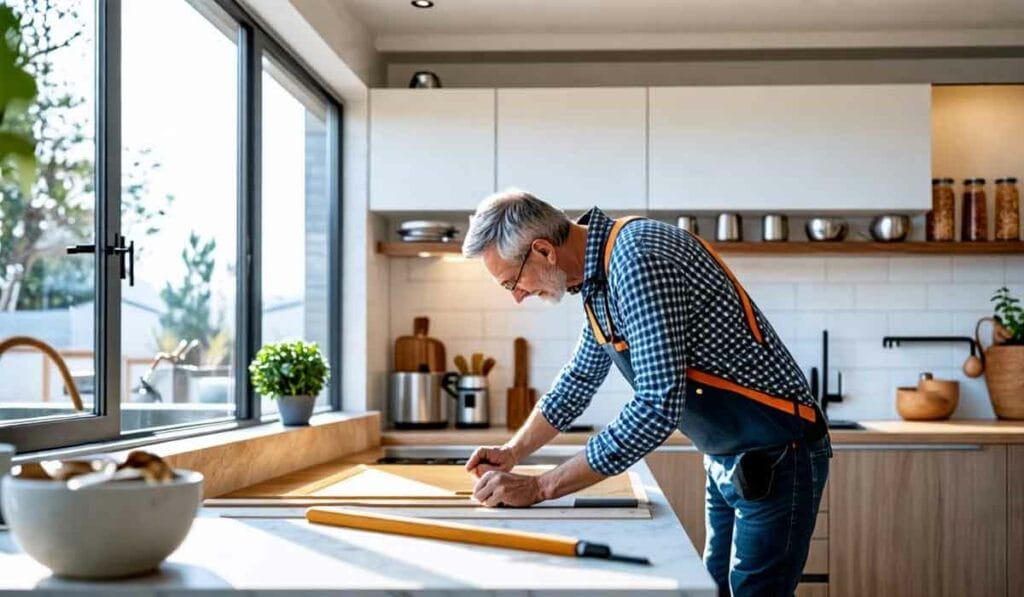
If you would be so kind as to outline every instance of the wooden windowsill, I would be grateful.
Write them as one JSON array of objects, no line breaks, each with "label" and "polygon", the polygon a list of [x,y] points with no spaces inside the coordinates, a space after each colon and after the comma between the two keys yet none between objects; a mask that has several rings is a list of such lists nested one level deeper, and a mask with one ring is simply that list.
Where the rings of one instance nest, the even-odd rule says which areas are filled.
[{"label": "wooden windowsill", "polygon": [[92,454],[105,454],[122,460],[132,449],[141,448],[163,457],[172,467],[200,471],[204,476],[204,497],[213,497],[297,470],[380,446],[380,414],[376,412],[356,413],[329,412],[314,415],[308,426],[287,427],[275,422],[232,428],[218,432],[140,445],[136,442],[110,442],[69,450],[32,454],[15,461],[74,457],[82,458]]}]

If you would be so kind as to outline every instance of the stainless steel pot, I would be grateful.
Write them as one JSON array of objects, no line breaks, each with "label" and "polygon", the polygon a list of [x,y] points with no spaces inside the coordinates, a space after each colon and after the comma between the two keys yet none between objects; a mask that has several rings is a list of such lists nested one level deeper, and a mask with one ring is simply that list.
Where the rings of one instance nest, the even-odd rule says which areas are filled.
[{"label": "stainless steel pot", "polygon": [[699,229],[697,217],[690,215],[680,215],[677,220],[677,226],[693,235],[699,235]]},{"label": "stainless steel pot", "polygon": [[770,213],[771,214],[765,214],[762,220],[762,240],[768,242],[778,242],[788,240],[788,219],[786,215]]},{"label": "stainless steel pot", "polygon": [[434,73],[430,71],[416,71],[412,77],[409,84],[409,88],[441,88],[442,86],[439,77]]},{"label": "stainless steel pot", "polygon": [[875,217],[872,221],[870,227],[870,232],[873,239],[880,242],[896,242],[905,240],[909,235],[911,228],[911,222],[909,216],[901,214],[883,214]]},{"label": "stainless steel pot", "polygon": [[489,389],[487,377],[483,375],[463,375],[458,378],[456,390],[457,395],[455,417],[455,427],[460,428],[485,428],[489,426]]},{"label": "stainless steel pot", "polygon": [[739,213],[727,213],[718,214],[716,226],[716,241],[742,241],[742,219]]},{"label": "stainless steel pot", "polygon": [[388,415],[396,429],[434,429],[447,427],[449,419],[449,402],[457,396],[450,388],[451,383],[459,376],[455,373],[401,372],[390,373],[389,384]]}]

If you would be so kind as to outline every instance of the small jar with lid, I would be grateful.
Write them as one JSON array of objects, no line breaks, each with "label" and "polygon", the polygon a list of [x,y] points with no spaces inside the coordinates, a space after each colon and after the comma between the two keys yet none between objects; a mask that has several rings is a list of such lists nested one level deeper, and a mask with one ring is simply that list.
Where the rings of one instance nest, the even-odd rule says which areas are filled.
[{"label": "small jar with lid", "polygon": [[942,241],[955,241],[955,194],[953,188],[954,179],[950,178],[932,178],[932,209],[928,215],[928,223],[926,234],[927,240]]},{"label": "small jar with lid", "polygon": [[997,241],[1016,241],[1020,239],[1020,206],[1019,195],[1016,184],[1018,180],[1014,177],[995,179],[995,225],[994,236]]},{"label": "small jar with lid", "polygon": [[961,221],[961,241],[988,241],[987,226],[987,210],[986,197],[984,189],[985,179],[981,178],[969,178],[964,180],[964,188],[962,198]]}]

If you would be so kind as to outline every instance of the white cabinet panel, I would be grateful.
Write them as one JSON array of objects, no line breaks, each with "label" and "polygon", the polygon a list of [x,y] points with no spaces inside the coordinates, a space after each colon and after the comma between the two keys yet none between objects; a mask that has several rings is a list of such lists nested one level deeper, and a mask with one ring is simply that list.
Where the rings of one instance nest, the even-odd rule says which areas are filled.
[{"label": "white cabinet panel", "polygon": [[522,188],[563,209],[585,209],[595,205],[611,210],[645,209],[646,203],[646,87],[631,88],[498,89],[497,189],[513,186]]},{"label": "white cabinet panel", "polygon": [[790,211],[921,210],[929,209],[931,168],[930,85],[832,85],[820,86],[650,87],[649,180],[649,205],[650,209],[693,210],[786,210]]},{"label": "white cabinet panel", "polygon": [[371,91],[370,158],[370,207],[374,210],[474,210],[478,202],[494,190],[495,94],[494,89],[378,89]]}]

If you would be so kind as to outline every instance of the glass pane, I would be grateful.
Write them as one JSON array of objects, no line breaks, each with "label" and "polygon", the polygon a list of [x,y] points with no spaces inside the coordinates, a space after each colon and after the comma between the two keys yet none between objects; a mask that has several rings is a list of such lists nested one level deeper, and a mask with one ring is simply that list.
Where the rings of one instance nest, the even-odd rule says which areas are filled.
[{"label": "glass pane", "polygon": [[21,18],[20,63],[35,80],[38,94],[26,110],[5,113],[3,131],[36,138],[36,178],[26,194],[14,168],[0,168],[0,339],[22,335],[49,344],[68,365],[81,396],[82,410],[77,412],[57,367],[38,350],[23,344],[10,348],[0,358],[0,423],[59,415],[93,414],[94,326],[94,258],[92,254],[65,255],[66,245],[91,244],[94,238],[95,80],[94,58],[95,10],[92,0],[63,0],[55,3],[30,0],[3,0]]},{"label": "glass pane", "polygon": [[233,375],[236,299],[237,54],[235,25],[211,2],[197,6],[185,0],[129,0],[122,3],[122,226],[127,240],[135,242],[135,287],[122,283],[122,431],[193,423],[235,415]]},{"label": "glass pane", "polygon": [[[262,340],[264,344],[289,339],[299,339],[316,342],[326,356],[328,345],[328,153],[326,129],[326,103],[306,89],[272,59],[265,57],[263,61],[262,93]],[[263,413],[276,413],[276,407],[264,397]],[[328,406],[326,387],[318,397],[317,405]]]}]

